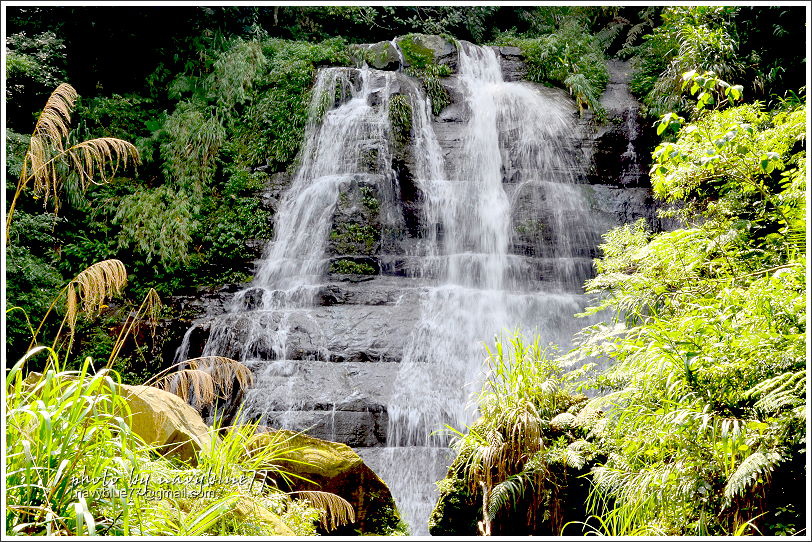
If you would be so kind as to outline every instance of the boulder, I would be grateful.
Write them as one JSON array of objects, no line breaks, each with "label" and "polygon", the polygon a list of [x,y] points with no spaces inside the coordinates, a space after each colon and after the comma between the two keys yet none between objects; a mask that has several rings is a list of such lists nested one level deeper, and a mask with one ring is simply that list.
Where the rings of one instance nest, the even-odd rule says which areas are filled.
[{"label": "boulder", "polygon": [[129,405],[131,413],[127,420],[132,430],[148,444],[157,446],[159,451],[165,455],[175,456],[185,461],[195,462],[195,455],[202,447],[211,445],[211,436],[208,428],[197,411],[179,397],[169,392],[150,386],[134,386],[122,384],[120,392]]},{"label": "boulder", "polygon": [[[288,491],[322,491],[336,494],[349,502],[355,510],[356,520],[354,524],[331,531],[330,535],[352,534],[357,530],[365,534],[387,534],[396,529],[400,521],[394,502],[388,487],[349,446],[287,431],[281,430],[258,434],[261,436],[267,435],[267,445],[280,446],[278,457],[283,457],[278,462],[279,467],[290,474]],[[255,445],[263,446],[263,439],[259,438]],[[280,435],[283,439],[280,445]]]},{"label": "boulder", "polygon": [[[126,419],[132,430],[149,445],[157,446],[158,451],[165,455],[178,457],[183,460],[194,463],[196,452],[205,446],[210,446],[212,438],[208,428],[197,411],[175,394],[150,386],[119,384],[119,395],[127,402],[131,413]],[[23,381],[24,386],[31,388],[39,384],[43,374],[36,372],[30,372]],[[57,378],[73,381],[75,376],[58,375]],[[105,385],[101,390],[107,390]]]},{"label": "boulder", "polygon": [[414,65],[418,68],[424,68],[427,63],[445,64],[455,70],[457,62],[457,45],[438,35],[411,34],[394,39],[402,52],[404,66]]},{"label": "boulder", "polygon": [[400,66],[400,58],[397,50],[391,41],[382,41],[368,46],[364,54],[365,61],[372,67],[381,70],[387,70],[392,71],[397,70]]}]

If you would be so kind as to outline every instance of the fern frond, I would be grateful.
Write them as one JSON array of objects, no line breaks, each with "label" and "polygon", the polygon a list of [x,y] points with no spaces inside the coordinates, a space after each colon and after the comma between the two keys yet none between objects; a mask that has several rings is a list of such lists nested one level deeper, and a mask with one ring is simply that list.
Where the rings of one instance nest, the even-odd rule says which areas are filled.
[{"label": "fern frond", "polygon": [[338,527],[350,524],[355,522],[355,512],[352,504],[343,498],[335,494],[321,491],[298,491],[289,493],[289,495],[301,498],[309,502],[312,506],[321,510],[320,522],[325,530],[330,531],[334,530]]},{"label": "fern frond", "polygon": [[745,397],[752,399],[758,398],[753,406],[756,410],[766,414],[775,413],[787,407],[793,408],[805,404],[805,391],[807,371],[803,368],[797,371],[783,373],[760,383],[745,392]]},{"label": "fern frond", "polygon": [[760,478],[767,476],[783,458],[781,454],[775,451],[771,451],[766,453],[760,452],[755,452],[746,458],[731,475],[726,484],[724,491],[725,506],[729,506],[735,497],[742,495]]},{"label": "fern frond", "polygon": [[486,512],[489,520],[493,520],[499,511],[509,505],[514,508],[517,502],[523,497],[528,488],[534,487],[533,478],[526,472],[524,471],[509,477],[492,488],[487,500],[488,506]]},{"label": "fern frond", "polygon": [[[37,140],[38,144],[44,147],[49,145],[61,151],[64,139],[68,134],[70,128],[71,116],[78,93],[71,85],[64,83],[58,86],[49,97],[38,119],[32,134],[32,140]],[[35,158],[41,158],[40,154]]]}]

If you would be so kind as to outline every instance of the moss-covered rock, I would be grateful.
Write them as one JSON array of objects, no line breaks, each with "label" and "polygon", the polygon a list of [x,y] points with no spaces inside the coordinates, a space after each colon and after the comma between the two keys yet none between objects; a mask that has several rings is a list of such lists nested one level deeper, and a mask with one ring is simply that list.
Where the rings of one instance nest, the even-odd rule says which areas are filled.
[{"label": "moss-covered rock", "polygon": [[371,45],[367,48],[364,54],[364,58],[369,66],[373,67],[380,70],[397,70],[400,66],[400,58],[397,50],[391,41],[382,41]]},{"label": "moss-covered rock", "polygon": [[[394,141],[397,146],[402,147],[406,145],[411,138],[412,122],[412,109],[411,102],[408,96],[403,94],[396,94],[390,99],[388,114],[394,137]],[[400,149],[395,149],[399,152],[404,152]]]},{"label": "moss-covered rock", "polygon": [[345,223],[338,223],[330,234],[330,241],[332,252],[336,254],[347,255],[371,255],[375,253],[380,237],[379,229],[367,224]]},{"label": "moss-covered rock", "polygon": [[[155,446],[157,451],[167,456],[179,458],[192,464],[196,463],[196,455],[199,450],[211,445],[212,436],[209,429],[198,412],[177,395],[151,386],[118,384],[117,392],[127,403],[129,411],[120,413],[133,431],[149,445]],[[37,385],[42,377],[42,373],[30,372],[24,380],[24,385],[32,388]],[[72,381],[75,377],[60,375],[59,378]],[[108,390],[105,385],[101,390]]]},{"label": "moss-covered rock", "polygon": [[371,258],[346,257],[333,260],[330,265],[329,271],[331,274],[344,275],[359,275],[363,276],[376,275],[379,273],[379,267],[376,260]]},{"label": "moss-covered rock", "polygon": [[290,479],[288,490],[293,491],[317,490],[333,493],[347,500],[355,509],[356,523],[330,532],[331,535],[353,534],[356,530],[363,534],[387,534],[396,529],[400,523],[395,504],[388,487],[349,446],[287,431],[267,432],[269,441],[278,442],[278,432],[285,436],[285,448],[279,452],[286,459],[278,461],[280,468],[294,475]]},{"label": "moss-covered rock", "polygon": [[457,50],[456,45],[443,37],[438,35],[414,34],[407,34],[409,35],[398,37],[395,41],[403,54],[405,67],[411,66],[418,69],[423,69],[432,64],[446,64],[456,54]]},{"label": "moss-covered rock", "polygon": [[481,497],[470,492],[468,485],[460,474],[463,463],[459,457],[451,464],[447,477],[438,483],[439,496],[436,504],[430,515],[428,524],[429,532],[432,536],[478,536],[477,522],[481,515]]}]

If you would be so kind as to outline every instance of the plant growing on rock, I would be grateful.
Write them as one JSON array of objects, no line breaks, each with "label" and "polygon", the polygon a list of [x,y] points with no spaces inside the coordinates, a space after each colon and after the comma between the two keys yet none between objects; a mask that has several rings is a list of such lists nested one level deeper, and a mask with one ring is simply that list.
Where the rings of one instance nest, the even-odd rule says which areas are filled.
[{"label": "plant growing on rock", "polygon": [[560,85],[566,88],[575,99],[581,113],[588,108],[601,118],[606,114],[598,101],[607,84],[608,74],[604,52],[599,42],[585,30],[582,24],[576,18],[567,18],[553,31],[540,37],[520,37],[508,34],[501,36],[496,42],[501,45],[510,45],[519,47],[523,53],[528,70],[527,79],[539,83]]},{"label": "plant growing on rock", "polygon": [[406,70],[407,74],[420,80],[431,102],[433,115],[438,115],[451,102],[447,91],[439,79],[451,75],[451,69],[446,65],[437,63],[433,51],[420,42],[420,35],[410,34],[398,39],[398,45],[404,55],[404,59],[409,65]]},{"label": "plant growing on rock", "polygon": [[412,108],[410,98],[406,95],[398,94],[391,97],[389,104],[389,119],[394,135],[395,142],[402,146],[407,144],[411,138],[412,120]]}]

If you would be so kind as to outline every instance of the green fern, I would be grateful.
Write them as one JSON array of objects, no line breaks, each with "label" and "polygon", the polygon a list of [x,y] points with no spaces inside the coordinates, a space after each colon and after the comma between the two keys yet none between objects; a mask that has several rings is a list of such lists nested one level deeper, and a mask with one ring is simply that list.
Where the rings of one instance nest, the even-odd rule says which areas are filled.
[{"label": "green fern", "polygon": [[724,491],[724,496],[725,506],[730,506],[736,497],[744,495],[748,489],[760,480],[764,480],[779,462],[783,461],[783,456],[779,453],[775,451],[765,452],[755,452],[746,458],[733,473],[727,481]]},{"label": "green fern", "polygon": [[488,500],[487,516],[490,521],[494,520],[499,511],[509,506],[513,509],[529,488],[535,488],[533,477],[529,471],[523,471],[509,477],[492,488]]}]

